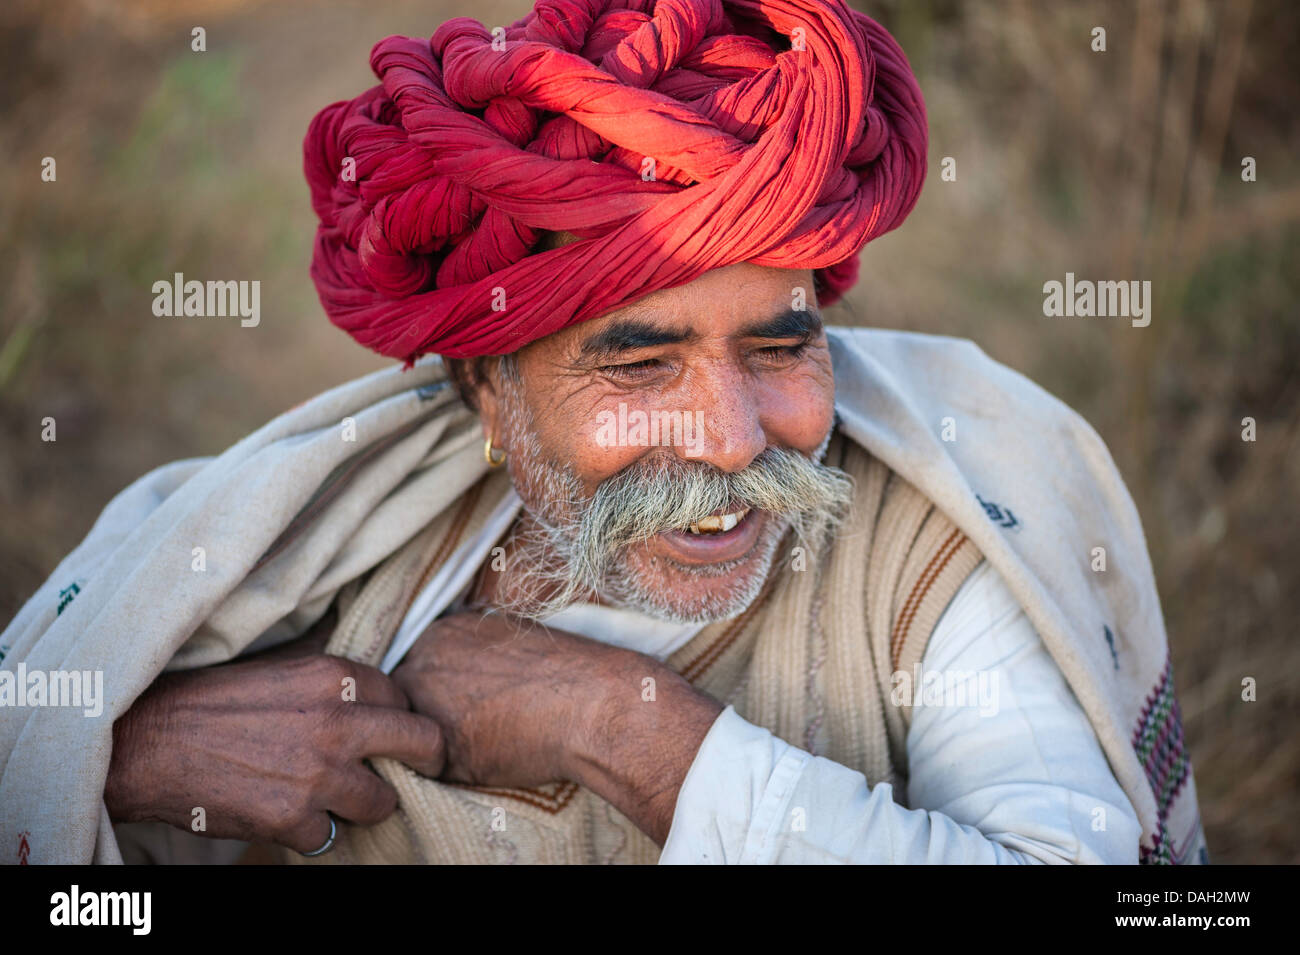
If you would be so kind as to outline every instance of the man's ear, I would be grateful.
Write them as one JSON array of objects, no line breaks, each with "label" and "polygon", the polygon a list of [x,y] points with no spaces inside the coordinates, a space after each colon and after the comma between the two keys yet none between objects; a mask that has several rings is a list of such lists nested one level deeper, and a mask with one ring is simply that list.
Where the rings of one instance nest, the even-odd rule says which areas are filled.
[{"label": "man's ear", "polygon": [[499,447],[503,432],[501,393],[500,358],[486,360],[478,364],[475,370],[473,387],[485,439],[492,438],[495,446]]}]

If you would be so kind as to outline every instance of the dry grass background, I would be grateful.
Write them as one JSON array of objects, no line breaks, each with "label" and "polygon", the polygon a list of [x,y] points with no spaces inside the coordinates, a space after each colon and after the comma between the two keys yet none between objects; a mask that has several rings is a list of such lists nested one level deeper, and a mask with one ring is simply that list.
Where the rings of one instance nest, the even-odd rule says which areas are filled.
[{"label": "dry grass background", "polygon": [[[931,113],[931,174],[917,210],[904,228],[864,251],[862,283],[834,320],[967,336],[1081,410],[1108,442],[1142,512],[1164,601],[1176,678],[1214,861],[1300,861],[1296,798],[1300,785],[1300,645],[1292,638],[1300,607],[1300,274],[1299,5],[1282,0],[1033,3],[1028,0],[883,0],[864,7],[896,33],[918,71]],[[383,365],[324,320],[306,272],[314,225],[300,168],[300,140],[315,110],[370,86],[368,48],[386,34],[428,35],[446,17],[471,13],[491,26],[518,18],[525,0],[265,3],[242,0],[10,0],[0,12],[0,54],[9,69],[0,108],[0,414],[0,621],[6,621],[88,529],[107,499],[147,469],[175,458],[215,453],[265,420],[330,385]],[[229,319],[172,321],[151,315],[151,282],[173,274],[262,281],[262,326],[250,330]],[[1070,270],[1081,278],[1152,279],[1155,315],[1144,330],[1119,320],[1044,318],[1041,284]],[[57,158],[57,183],[39,181],[41,156]],[[39,441],[41,417],[58,419],[58,442]],[[1241,182],[1240,157],[1256,157],[1259,181]],[[1089,50],[1091,27],[1107,28],[1108,52]],[[190,29],[206,27],[208,52],[190,52]],[[940,182],[938,161],[957,159],[957,181]],[[1241,441],[1242,417],[1258,420],[1258,441]],[[1242,678],[1258,680],[1258,702],[1241,701]]]}]

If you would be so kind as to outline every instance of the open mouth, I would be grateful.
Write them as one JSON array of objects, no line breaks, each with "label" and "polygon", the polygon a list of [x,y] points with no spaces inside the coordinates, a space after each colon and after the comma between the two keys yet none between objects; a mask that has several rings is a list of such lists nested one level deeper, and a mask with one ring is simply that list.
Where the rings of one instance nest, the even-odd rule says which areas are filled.
[{"label": "open mouth", "polygon": [[739,559],[749,553],[757,541],[769,515],[763,510],[746,507],[737,502],[733,502],[686,527],[666,530],[657,535],[652,546],[665,557],[682,564],[715,564]]},{"label": "open mouth", "polygon": [[701,535],[722,534],[734,529],[745,517],[751,511],[747,506],[742,508],[724,513],[709,516],[689,525],[687,531],[692,534]]}]

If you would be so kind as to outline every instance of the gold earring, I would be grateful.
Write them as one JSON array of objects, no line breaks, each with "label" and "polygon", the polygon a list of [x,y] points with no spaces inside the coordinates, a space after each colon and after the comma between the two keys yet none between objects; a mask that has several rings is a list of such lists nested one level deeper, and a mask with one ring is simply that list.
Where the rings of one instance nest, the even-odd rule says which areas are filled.
[{"label": "gold earring", "polygon": [[496,468],[505,462],[507,453],[504,449],[501,449],[500,457],[494,456],[493,439],[490,437],[485,440],[484,451],[485,460],[490,468]]}]

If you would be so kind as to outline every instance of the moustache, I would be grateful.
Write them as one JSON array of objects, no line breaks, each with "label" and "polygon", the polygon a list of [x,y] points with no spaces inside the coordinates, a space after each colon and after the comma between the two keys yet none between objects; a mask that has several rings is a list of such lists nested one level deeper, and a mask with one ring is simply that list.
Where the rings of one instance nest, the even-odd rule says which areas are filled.
[{"label": "moustache", "polygon": [[706,462],[684,460],[672,455],[640,460],[599,485],[577,527],[577,551],[600,559],[627,545],[644,541],[666,530],[681,530],[719,511],[762,510],[788,519],[802,538],[816,537],[842,516],[852,498],[852,480],[845,472],[784,448],[766,448],[744,469],[729,474]]}]

